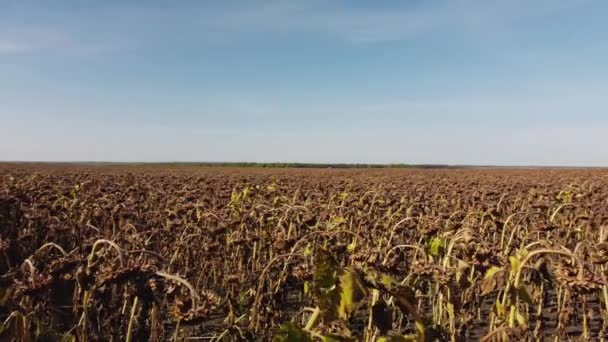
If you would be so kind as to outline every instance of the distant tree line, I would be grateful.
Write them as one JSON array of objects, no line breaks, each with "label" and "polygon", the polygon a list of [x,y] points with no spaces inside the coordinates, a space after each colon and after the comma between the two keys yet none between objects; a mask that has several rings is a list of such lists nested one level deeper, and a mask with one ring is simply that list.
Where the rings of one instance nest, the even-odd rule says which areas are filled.
[{"label": "distant tree line", "polygon": [[245,162],[102,162],[94,161],[86,162],[5,162],[8,163],[22,164],[57,165],[80,165],[103,166],[112,165],[121,166],[147,166],[170,167],[188,166],[215,167],[240,167],[263,168],[324,168],[347,169],[371,169],[394,168],[410,168],[427,169],[450,168],[461,168],[474,167],[476,166],[456,165],[428,164],[407,164],[403,163],[389,164],[346,163],[267,163]]},{"label": "distant tree line", "polygon": [[423,164],[417,165],[400,163],[398,164],[377,164],[355,163],[338,163],[334,164],[330,163],[266,163],[244,162],[187,162],[183,163],[165,163],[168,165],[200,166],[219,167],[244,167],[267,168],[327,168],[346,169],[350,168],[365,169],[394,168],[449,168],[454,166],[434,164]]}]

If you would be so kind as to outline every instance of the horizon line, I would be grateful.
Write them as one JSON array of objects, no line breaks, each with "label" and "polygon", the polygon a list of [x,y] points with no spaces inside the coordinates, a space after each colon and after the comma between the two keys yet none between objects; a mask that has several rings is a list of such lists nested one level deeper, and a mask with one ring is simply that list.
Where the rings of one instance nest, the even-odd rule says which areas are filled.
[{"label": "horizon line", "polygon": [[130,166],[147,166],[152,165],[183,166],[235,167],[297,168],[351,168],[355,169],[374,168],[521,168],[544,169],[606,169],[608,166],[568,165],[527,165],[483,164],[454,164],[430,163],[351,163],[297,162],[262,162],[234,161],[36,161],[0,160],[0,164],[28,164],[67,165]]}]

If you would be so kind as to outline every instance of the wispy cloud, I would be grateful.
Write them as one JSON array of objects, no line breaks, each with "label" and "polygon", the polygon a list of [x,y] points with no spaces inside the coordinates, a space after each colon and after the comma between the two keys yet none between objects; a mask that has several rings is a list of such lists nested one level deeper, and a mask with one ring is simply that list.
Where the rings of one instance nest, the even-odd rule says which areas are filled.
[{"label": "wispy cloud", "polygon": [[217,6],[210,6],[204,3],[181,3],[170,6],[158,4],[148,4],[144,7],[127,2],[102,4],[88,19],[68,10],[48,10],[46,22],[39,27],[20,26],[15,20],[0,23],[0,55],[49,52],[56,53],[94,53],[131,46],[155,45],[160,40],[169,38],[167,32],[181,31],[179,39],[187,42],[216,41],[231,41],[234,37],[264,34],[306,34],[340,40],[351,43],[371,43],[403,40],[431,33],[447,34],[451,32],[482,37],[492,40],[504,32],[506,26],[517,26],[520,22],[567,10],[596,0],[540,0],[536,1],[514,0],[479,1],[475,0],[443,0],[437,1],[403,2],[394,6],[375,6],[357,7],[341,1],[296,0],[292,1],[254,1],[233,5],[223,3]]},{"label": "wispy cloud", "polygon": [[8,40],[0,40],[0,54],[12,54],[24,52],[29,50],[29,46],[25,44],[19,42]]},{"label": "wispy cloud", "polygon": [[235,9],[206,19],[206,22],[220,32],[298,32],[322,34],[336,37],[353,42],[379,42],[405,39],[412,36],[437,30],[456,29],[466,33],[486,34],[488,29],[492,30],[516,23],[520,20],[534,18],[573,8],[589,2],[589,0],[562,1],[558,0],[525,1],[521,0],[474,1],[470,0],[451,0],[449,1],[411,3],[392,8],[385,7],[375,8],[362,8],[338,6],[336,2],[304,1],[286,2],[269,2],[257,3],[248,7]]},{"label": "wispy cloud", "polygon": [[57,54],[93,54],[111,49],[112,45],[78,38],[75,34],[67,30],[52,28],[26,28],[20,27],[0,28],[0,55],[11,55],[34,54],[48,53]]},{"label": "wispy cloud", "polygon": [[[237,96],[238,101],[209,103],[199,110],[200,119],[219,128],[235,127],[234,122],[246,122],[245,128],[274,126],[289,127],[297,126],[304,130],[313,127],[317,130],[321,122],[321,127],[349,129],[360,127],[442,127],[459,126],[484,127],[523,126],[534,127],[567,122],[572,122],[574,117],[585,124],[601,121],[606,104],[605,97],[601,91],[606,86],[602,83],[596,83],[597,91],[578,91],[568,88],[547,85],[541,90],[531,90],[527,96],[516,93],[505,93],[489,95],[473,94],[448,97],[420,98],[410,98],[387,96],[367,96],[361,99],[336,97],[335,99],[315,101],[248,98],[245,94]],[[582,85],[580,89],[588,89]]]}]

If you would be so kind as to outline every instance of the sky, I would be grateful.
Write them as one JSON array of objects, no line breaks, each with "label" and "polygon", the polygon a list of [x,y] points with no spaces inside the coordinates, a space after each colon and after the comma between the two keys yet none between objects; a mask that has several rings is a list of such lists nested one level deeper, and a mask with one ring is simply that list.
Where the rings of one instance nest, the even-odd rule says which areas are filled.
[{"label": "sky", "polygon": [[0,160],[39,161],[209,161],[522,165],[608,166],[608,0],[545,0],[273,1],[0,0]]}]

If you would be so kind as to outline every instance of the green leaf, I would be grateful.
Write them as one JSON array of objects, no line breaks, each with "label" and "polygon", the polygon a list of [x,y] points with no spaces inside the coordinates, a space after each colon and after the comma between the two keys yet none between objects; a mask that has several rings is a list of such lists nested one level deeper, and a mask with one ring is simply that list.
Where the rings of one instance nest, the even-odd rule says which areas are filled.
[{"label": "green leaf", "polygon": [[518,310],[516,313],[516,319],[518,323],[518,325],[523,327],[527,326],[527,320]]},{"label": "green leaf", "polygon": [[505,282],[506,282],[504,269],[494,266],[492,266],[486,273],[483,280],[481,284],[482,295],[485,295],[494,291],[499,287]]},{"label": "green leaf", "polygon": [[519,268],[521,262],[518,257],[510,256],[509,259],[510,263],[511,271],[514,272]]},{"label": "green leaf", "polygon": [[250,191],[249,187],[245,187],[242,192],[242,198],[244,198],[248,196],[250,192]]},{"label": "green leaf", "polygon": [[323,249],[319,249],[316,254],[315,259],[315,271],[313,275],[313,282],[315,289],[315,291],[320,292],[327,291],[333,287],[336,283],[339,266],[335,259],[327,250]]},{"label": "green leaf", "polygon": [[500,317],[504,316],[505,314],[504,306],[502,304],[500,300],[501,299],[497,299],[495,303],[496,311],[497,315]]},{"label": "green leaf", "polygon": [[353,253],[356,248],[357,244],[356,245],[356,240],[354,240],[347,246],[347,250],[351,253]]},{"label": "green leaf", "polygon": [[379,281],[380,283],[387,287],[391,287],[394,286],[395,282],[391,277],[385,274],[382,274]]},{"label": "green leaf", "polygon": [[346,342],[355,341],[351,338],[337,335],[333,335],[329,334],[331,335],[326,335],[322,336],[322,342]]},{"label": "green leaf", "polygon": [[312,255],[312,249],[310,245],[311,244],[307,244],[306,248],[304,249],[303,254],[306,258],[307,257],[311,255]]},{"label": "green leaf", "polygon": [[310,342],[312,341],[308,334],[299,327],[292,323],[283,323],[280,327],[276,334],[273,337],[272,342]]},{"label": "green leaf", "polygon": [[328,225],[332,228],[336,227],[346,222],[346,220],[345,218],[340,216],[335,216],[337,217],[332,217],[330,221],[330,225]]},{"label": "green leaf", "polygon": [[533,306],[534,306],[533,300],[532,299],[525,287],[524,288],[523,286],[518,289],[517,290],[517,294],[519,298],[527,304]]},{"label": "green leaf", "polygon": [[421,321],[423,320],[416,320],[415,324],[416,328],[416,335],[420,341],[421,340],[424,341],[424,338],[426,330],[425,324]]},{"label": "green leaf", "polygon": [[518,252],[519,259],[522,260],[529,254],[529,251],[527,249],[523,248],[521,248]]},{"label": "green leaf", "polygon": [[430,254],[433,256],[440,256],[444,254],[445,253],[446,243],[445,239],[435,237],[431,240],[430,245]]},{"label": "green leaf", "polygon": [[380,337],[375,341],[380,342],[407,342],[412,341],[414,340],[410,337],[407,337],[399,335],[391,334],[393,335],[383,336]]},{"label": "green leaf", "polygon": [[379,342],[407,342],[420,341],[420,338],[415,335],[402,335],[395,333],[392,332],[387,335],[379,337],[376,341]]},{"label": "green leaf", "polygon": [[487,271],[484,277],[484,279],[490,278],[498,272],[502,271],[502,268],[500,268],[496,266],[491,266]]},{"label": "green leaf", "polygon": [[346,192],[342,192],[340,196],[340,198],[343,202],[344,201],[348,198],[349,194]]},{"label": "green leaf", "polygon": [[368,290],[365,285],[359,272],[352,269],[345,269],[339,277],[339,281],[340,301],[338,309],[338,316],[343,319],[347,319],[350,317],[351,313],[355,311],[361,301],[367,296]]},{"label": "green leaf", "polygon": [[338,279],[339,265],[333,256],[326,249],[320,249],[316,252],[315,259],[315,271],[313,275],[313,294],[318,301],[318,305],[321,310],[321,316],[324,322],[330,322],[338,318],[338,310],[340,303],[341,294],[338,288]]}]

